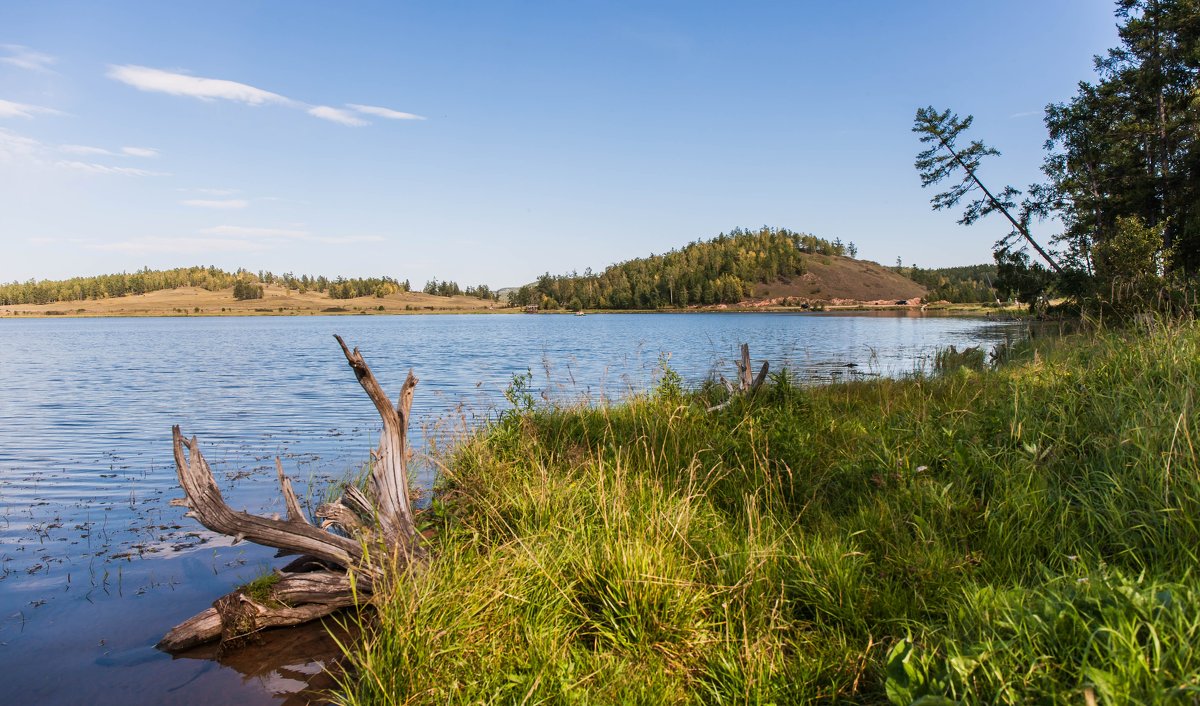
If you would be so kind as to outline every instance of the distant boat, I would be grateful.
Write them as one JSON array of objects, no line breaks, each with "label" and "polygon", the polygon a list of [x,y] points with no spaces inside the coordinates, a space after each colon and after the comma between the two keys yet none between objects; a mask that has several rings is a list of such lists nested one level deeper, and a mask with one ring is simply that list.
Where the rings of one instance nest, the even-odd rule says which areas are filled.
[{"label": "distant boat", "polygon": [[580,310],[576,311],[574,315],[577,316],[585,316],[586,314],[584,311]]}]

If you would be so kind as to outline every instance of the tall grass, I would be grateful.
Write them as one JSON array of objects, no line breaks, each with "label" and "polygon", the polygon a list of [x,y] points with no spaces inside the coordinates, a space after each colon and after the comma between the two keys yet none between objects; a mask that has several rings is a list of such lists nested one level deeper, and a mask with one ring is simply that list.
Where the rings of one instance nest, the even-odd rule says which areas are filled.
[{"label": "tall grass", "polygon": [[937,378],[852,382],[816,388],[794,387],[785,375],[757,396],[708,414],[709,401],[671,386],[618,405],[563,410],[536,408],[506,415],[451,454],[428,513],[435,557],[421,572],[399,577],[381,602],[362,643],[351,648],[340,703],[897,703],[1195,703],[1200,696],[1200,601],[1195,581],[1200,533],[1200,468],[1194,393],[1200,380],[1200,328],[1183,326],[1040,340],[1024,360],[982,373],[962,365]]}]

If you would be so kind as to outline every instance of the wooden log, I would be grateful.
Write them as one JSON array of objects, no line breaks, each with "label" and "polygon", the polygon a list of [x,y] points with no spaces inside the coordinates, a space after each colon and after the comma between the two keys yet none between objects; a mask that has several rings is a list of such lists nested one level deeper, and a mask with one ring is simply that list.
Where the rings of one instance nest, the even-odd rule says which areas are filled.
[{"label": "wooden log", "polygon": [[185,650],[216,640],[221,636],[222,628],[222,618],[216,608],[211,607],[173,628],[156,646],[160,650],[175,652]]},{"label": "wooden log", "polygon": [[328,615],[339,609],[354,605],[356,594],[352,581],[345,573],[332,571],[315,571],[283,576],[269,588],[267,601],[256,600],[240,589],[217,600],[213,606],[172,629],[156,646],[160,649],[172,652],[185,650],[220,638],[236,639],[266,628],[295,625]]},{"label": "wooden log", "polygon": [[323,523],[315,527],[302,508],[278,457],[276,468],[287,519],[268,518],[232,510],[224,500],[195,438],[186,439],[177,425],[171,429],[177,476],[186,497],[171,503],[188,508],[188,514],[212,531],[232,537],[234,543],[245,540],[279,549],[277,556],[292,554],[301,555],[279,572],[280,579],[269,587],[266,597],[254,598],[240,588],[214,602],[213,606],[176,627],[158,644],[161,649],[175,652],[218,639],[238,639],[264,628],[295,625],[328,615],[336,610],[370,600],[376,582],[392,571],[426,555],[412,515],[407,478],[407,428],[417,379],[410,369],[394,407],[356,347],[352,352],[339,335],[335,336],[358,380],[375,405],[384,423],[378,448],[371,452],[373,461],[368,494],[350,485],[339,500],[324,505],[314,513]]}]

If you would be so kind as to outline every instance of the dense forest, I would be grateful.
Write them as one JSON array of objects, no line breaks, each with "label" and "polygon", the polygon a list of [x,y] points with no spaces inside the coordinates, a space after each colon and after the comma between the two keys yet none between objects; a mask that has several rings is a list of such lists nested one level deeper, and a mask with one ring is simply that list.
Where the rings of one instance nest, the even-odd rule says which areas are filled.
[{"label": "dense forest", "polygon": [[[915,160],[924,186],[948,183],[950,187],[932,197],[934,209],[952,208],[967,200],[960,222],[966,226],[992,214],[1003,218],[1012,229],[995,247],[999,292],[1039,306],[1052,297],[1065,297],[1081,306],[1105,309],[1135,309],[1153,305],[1174,308],[1192,302],[1200,261],[1200,104],[1196,99],[1200,72],[1200,4],[1193,0],[1116,0],[1120,45],[1095,59],[1096,81],[1080,83],[1072,99],[1046,107],[1044,120],[1048,133],[1042,181],[1022,190],[1012,186],[987,185],[982,164],[1000,153],[980,140],[964,137],[974,120],[931,107],[918,109],[913,129],[927,147]],[[1042,223],[1062,225],[1060,232],[1034,235]]]},{"label": "dense forest", "polygon": [[900,266],[890,269],[926,287],[928,291],[925,300],[930,302],[945,301],[953,303],[970,303],[993,302],[999,297],[994,285],[997,279],[997,266],[993,264],[981,264],[979,265],[927,269],[916,266]]},{"label": "dense forest", "polygon": [[696,241],[680,249],[614,264],[597,275],[591,271],[554,276],[547,273],[510,295],[510,302],[519,306],[536,305],[544,309],[652,309],[737,302],[751,295],[755,284],[803,275],[805,271],[804,254],[853,255],[858,251],[853,244],[844,244],[839,240],[829,241],[810,235],[765,226],[757,230],[736,229],[706,241]]}]

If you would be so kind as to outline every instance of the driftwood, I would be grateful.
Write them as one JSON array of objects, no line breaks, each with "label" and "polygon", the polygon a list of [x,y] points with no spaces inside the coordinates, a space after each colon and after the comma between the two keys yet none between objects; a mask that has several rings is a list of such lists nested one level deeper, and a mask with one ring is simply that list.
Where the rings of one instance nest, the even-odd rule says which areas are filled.
[{"label": "driftwood", "polygon": [[356,347],[352,351],[339,336],[335,336],[360,385],[371,399],[384,422],[378,449],[372,452],[373,462],[366,493],[350,485],[339,499],[318,508],[315,514],[321,525],[316,527],[304,512],[278,457],[276,468],[286,510],[286,519],[263,517],[233,510],[224,501],[196,438],[185,439],[178,426],[173,427],[173,444],[177,475],[186,497],[171,503],[188,508],[187,514],[212,531],[232,537],[234,543],[244,540],[279,549],[279,555],[300,555],[253,594],[244,586],[215,601],[211,607],[172,629],[157,647],[174,652],[219,639],[223,641],[239,639],[263,629],[300,624],[370,600],[375,585],[389,573],[425,558],[411,509],[407,471],[407,431],[416,378],[410,369],[394,407]]},{"label": "driftwood", "polygon": [[769,361],[764,361],[757,375],[752,377],[752,368],[748,343],[743,343],[740,348],[741,358],[736,362],[738,373],[738,386],[736,390],[731,382],[720,376],[721,381],[728,391],[729,397],[725,402],[706,408],[710,412],[719,410],[728,406],[737,395],[751,395],[757,392],[766,379],[769,368]]}]

